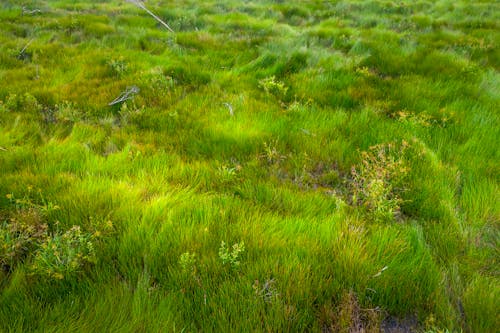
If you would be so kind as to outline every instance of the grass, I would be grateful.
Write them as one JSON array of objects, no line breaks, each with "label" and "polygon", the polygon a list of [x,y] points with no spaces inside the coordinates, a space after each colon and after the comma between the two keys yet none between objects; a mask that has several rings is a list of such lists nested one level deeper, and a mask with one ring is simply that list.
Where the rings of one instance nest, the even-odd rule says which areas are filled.
[{"label": "grass", "polygon": [[[164,331],[388,331],[400,328],[426,332],[495,332],[499,324],[499,164],[499,5],[494,1],[252,1],[147,1],[147,7],[176,31],[172,34],[141,9],[124,1],[24,1],[25,13],[17,1],[4,0],[0,10],[0,331],[66,332],[79,331],[157,332]],[[133,85],[140,89],[132,99],[112,106],[108,104]]]}]

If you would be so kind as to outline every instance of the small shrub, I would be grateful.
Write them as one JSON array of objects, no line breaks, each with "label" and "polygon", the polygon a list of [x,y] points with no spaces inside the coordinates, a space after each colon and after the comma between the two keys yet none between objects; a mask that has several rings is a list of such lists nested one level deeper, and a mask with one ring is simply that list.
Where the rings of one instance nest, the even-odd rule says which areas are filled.
[{"label": "small shrub", "polygon": [[179,259],[179,265],[181,266],[182,272],[191,275],[196,275],[197,269],[197,262],[196,253],[184,252],[186,253],[181,254],[180,258]]},{"label": "small shrub", "polygon": [[8,221],[5,221],[0,224],[0,265],[4,271],[11,271],[20,263],[36,248],[38,244],[44,241],[47,237],[47,224],[46,226],[35,211],[31,210],[12,218]]},{"label": "small shrub", "polygon": [[361,153],[362,159],[361,163],[357,167],[353,167],[351,171],[352,179],[351,185],[352,193],[352,202],[356,205],[366,207],[376,220],[393,220],[400,213],[400,206],[403,201],[399,193],[404,189],[399,186],[404,178],[408,174],[409,167],[403,157],[408,144],[404,141],[398,149],[394,144],[384,144],[373,146],[367,151]]},{"label": "small shrub", "polygon": [[21,199],[17,199],[11,194],[5,195],[14,207],[14,212],[10,213],[10,217],[0,223],[0,267],[5,271],[10,272],[19,265],[24,263],[33,276],[60,279],[81,272],[87,264],[95,263],[96,259],[93,242],[97,238],[101,236],[102,232],[96,229],[94,233],[80,231],[80,226],[74,226],[65,232],[57,230],[58,221],[51,226],[49,222],[50,213],[61,208],[52,202],[45,199],[40,190],[37,191],[39,199],[35,199],[32,188],[28,186],[28,191]]},{"label": "small shrub", "polygon": [[123,77],[128,71],[128,65],[122,56],[117,59],[112,59],[109,61],[107,63],[113,75],[117,77]]},{"label": "small shrub", "polygon": [[58,279],[62,279],[69,275],[81,272],[85,265],[97,262],[93,242],[93,234],[82,232],[79,226],[74,226],[62,234],[56,234],[48,238],[40,245],[36,251],[32,262],[30,266],[30,271],[35,275]]},{"label": "small shrub", "polygon": [[236,243],[232,246],[232,250],[229,249],[224,241],[222,241],[218,253],[219,253],[219,257],[224,265],[228,265],[232,268],[235,269],[239,268],[240,264],[241,255],[245,250],[244,242]]},{"label": "small shrub", "polygon": [[276,97],[281,100],[284,99],[287,93],[288,89],[283,82],[276,80],[276,76],[272,76],[263,79],[259,81],[259,87],[261,88],[268,94],[274,95]]}]

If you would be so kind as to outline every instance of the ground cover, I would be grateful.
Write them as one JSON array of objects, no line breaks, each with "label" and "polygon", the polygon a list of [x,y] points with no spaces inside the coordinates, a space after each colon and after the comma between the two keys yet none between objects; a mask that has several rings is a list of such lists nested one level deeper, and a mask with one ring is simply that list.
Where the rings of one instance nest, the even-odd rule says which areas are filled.
[{"label": "ground cover", "polygon": [[147,332],[164,331],[350,331],[495,332],[499,326],[499,179],[500,33],[500,5],[494,1],[352,1],[188,1],[145,1],[145,5],[173,29],[172,33],[136,5],[125,1],[1,1],[0,12],[0,331],[70,332],[75,331]]}]

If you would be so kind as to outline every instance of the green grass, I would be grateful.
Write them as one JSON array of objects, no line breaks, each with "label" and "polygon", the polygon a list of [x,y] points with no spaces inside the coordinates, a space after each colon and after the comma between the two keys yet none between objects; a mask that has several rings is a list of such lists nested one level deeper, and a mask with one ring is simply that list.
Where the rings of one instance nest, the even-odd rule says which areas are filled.
[{"label": "green grass", "polygon": [[[23,5],[40,13],[24,13],[18,1],[3,0],[0,7],[0,330],[5,332],[322,331],[384,331],[397,324],[421,332],[495,332],[500,324],[499,234],[500,38],[500,5],[494,1],[355,1],[146,1],[146,5],[174,29],[172,34],[136,6],[124,1],[24,1]],[[231,264],[219,251],[223,241],[231,251],[233,244],[244,242],[244,249]],[[107,105],[131,85],[141,89],[133,99],[119,105]]]}]

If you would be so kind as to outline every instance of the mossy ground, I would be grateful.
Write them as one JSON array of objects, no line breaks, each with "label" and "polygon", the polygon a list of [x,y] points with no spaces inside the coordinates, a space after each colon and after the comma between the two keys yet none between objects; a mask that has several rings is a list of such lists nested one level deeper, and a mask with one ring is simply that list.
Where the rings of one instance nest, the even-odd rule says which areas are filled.
[{"label": "mossy ground", "polygon": [[[499,326],[499,179],[500,5],[495,1],[353,1],[148,1],[144,3],[176,31],[173,35],[136,6],[124,1],[3,1],[0,5],[0,213],[1,228],[0,331],[70,332],[74,331],[147,332],[174,331],[375,331],[407,325],[422,331],[495,332]],[[223,240],[229,246],[244,241],[245,250],[238,255],[239,265],[225,265],[218,252]],[[132,85],[140,89],[133,99],[115,106],[107,105]]]}]

